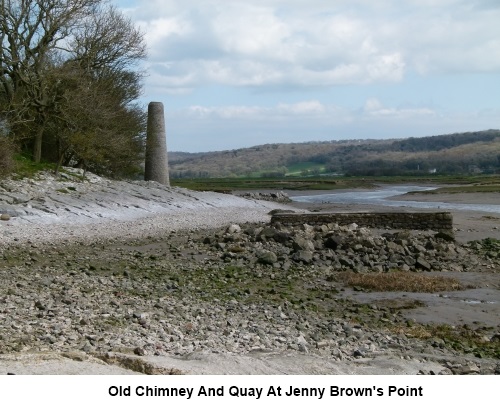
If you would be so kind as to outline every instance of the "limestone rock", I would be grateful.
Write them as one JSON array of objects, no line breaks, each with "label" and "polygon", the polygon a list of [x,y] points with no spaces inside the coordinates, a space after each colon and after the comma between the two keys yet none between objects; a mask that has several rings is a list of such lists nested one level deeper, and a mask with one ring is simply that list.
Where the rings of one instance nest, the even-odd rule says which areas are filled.
[{"label": "limestone rock", "polygon": [[315,249],[313,242],[305,238],[301,237],[295,237],[293,241],[293,249],[296,251],[314,251]]},{"label": "limestone rock", "polygon": [[271,265],[277,262],[278,260],[276,254],[270,251],[266,250],[262,250],[257,253],[258,262],[269,265]]}]

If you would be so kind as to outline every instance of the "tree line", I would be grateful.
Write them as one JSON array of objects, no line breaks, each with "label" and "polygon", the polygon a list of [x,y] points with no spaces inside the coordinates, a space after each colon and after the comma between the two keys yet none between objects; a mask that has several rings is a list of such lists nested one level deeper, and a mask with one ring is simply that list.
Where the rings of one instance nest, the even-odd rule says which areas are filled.
[{"label": "tree line", "polygon": [[174,177],[204,177],[255,176],[258,172],[261,177],[282,177],[288,174],[290,169],[306,162],[307,169],[300,174],[304,176],[330,173],[365,176],[404,175],[421,175],[425,173],[450,174],[485,173],[500,173],[500,130],[480,131],[416,138],[380,140],[354,140],[338,142],[333,141],[323,142],[308,142],[300,144],[272,144],[232,151],[212,152],[192,154],[183,154],[181,158],[170,162],[170,174]]},{"label": "tree line", "polygon": [[143,74],[139,68],[139,62],[147,56],[144,36],[127,17],[105,0],[0,0],[0,151],[0,170],[7,170],[12,163],[12,155],[14,151],[30,155],[34,162],[43,161],[57,163],[57,169],[62,165],[76,165],[100,173],[115,175],[126,175],[138,170],[138,164],[143,154],[146,119],[144,109],[137,101],[141,93]]}]

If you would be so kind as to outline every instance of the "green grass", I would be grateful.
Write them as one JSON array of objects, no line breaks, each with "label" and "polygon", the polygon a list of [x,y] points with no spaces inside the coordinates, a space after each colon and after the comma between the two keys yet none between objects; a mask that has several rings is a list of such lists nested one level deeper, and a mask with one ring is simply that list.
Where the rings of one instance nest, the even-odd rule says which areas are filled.
[{"label": "green grass", "polygon": [[295,164],[288,166],[287,167],[287,176],[299,176],[303,174],[304,172],[309,171],[316,171],[320,173],[324,172],[325,170],[325,165],[316,163],[314,162],[303,162]]},{"label": "green grass", "polygon": [[409,192],[409,194],[448,194],[465,193],[488,192],[500,192],[500,183],[496,184],[476,184],[460,186],[444,187],[439,188],[434,190]]},{"label": "green grass", "polygon": [[435,324],[416,324],[411,326],[401,325],[396,325],[390,328],[391,332],[402,334],[406,336],[413,337],[425,340],[428,339],[442,339],[444,345],[452,348],[460,352],[473,354],[477,357],[490,357],[500,359],[500,341],[485,341],[480,330],[471,329],[467,324],[454,326],[443,324],[433,325]]},{"label": "green grass", "polygon": [[170,184],[194,190],[229,192],[235,190],[269,189],[276,190],[331,190],[355,188],[374,188],[378,184],[390,184],[413,183],[434,185],[447,184],[464,185],[442,189],[465,189],[471,191],[500,191],[500,176],[442,176],[430,175],[428,176],[401,176],[367,177],[347,177],[343,176],[333,177],[322,176],[308,177],[289,177],[267,178],[245,177],[215,178],[172,179]]},{"label": "green grass", "polygon": [[18,154],[14,156],[15,164],[15,168],[14,179],[33,178],[38,172],[48,170],[55,170],[56,164],[43,162],[37,163],[33,162],[30,158],[24,155]]},{"label": "green grass", "polygon": [[372,182],[359,179],[340,180],[336,178],[314,177],[304,177],[290,178],[245,178],[193,179],[173,179],[171,182],[172,185],[195,190],[229,192],[235,190],[274,189],[275,190],[329,190],[362,187],[373,187]]}]

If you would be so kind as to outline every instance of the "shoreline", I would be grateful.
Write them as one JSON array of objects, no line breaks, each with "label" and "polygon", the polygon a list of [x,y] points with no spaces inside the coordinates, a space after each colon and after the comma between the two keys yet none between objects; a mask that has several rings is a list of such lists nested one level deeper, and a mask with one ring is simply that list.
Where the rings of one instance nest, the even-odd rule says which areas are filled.
[{"label": "shoreline", "polygon": [[70,179],[62,181],[49,174],[44,174],[36,181],[5,181],[0,183],[0,214],[8,214],[9,220],[0,220],[0,246],[25,244],[84,243],[102,242],[117,239],[127,240],[160,236],[180,230],[215,228],[237,222],[268,222],[270,217],[267,212],[284,207],[273,202],[251,200],[213,192],[199,192],[173,187],[167,187],[155,182],[137,181],[133,182],[108,180],[92,175],[89,182],[77,182]]},{"label": "shoreline", "polygon": [[[500,239],[500,214],[483,212],[452,209],[446,209],[441,211],[452,212],[456,240],[463,243],[475,240],[481,240],[487,238]],[[343,213],[366,212],[436,212],[441,210],[428,208],[400,207],[395,207],[376,204],[352,204],[330,203],[300,202],[292,201],[289,205],[295,208],[317,212],[336,212]],[[500,205],[500,193],[467,193],[445,194],[407,194],[388,198],[389,200],[402,201],[441,202],[473,204],[487,204]],[[290,192],[290,196],[333,194],[338,192],[309,191],[305,192]],[[339,193],[355,191],[374,191],[370,190],[350,189],[339,191]]]},{"label": "shoreline", "polygon": [[[0,221],[0,243],[4,245],[30,243],[71,243],[76,242],[89,243],[120,238],[124,240],[152,237],[183,229],[202,229],[215,228],[233,223],[258,222],[270,222],[269,210],[278,209],[291,209],[316,212],[434,212],[440,210],[408,207],[395,207],[373,204],[353,204],[298,202],[281,203],[261,200],[253,200],[239,197],[240,192],[225,194],[213,192],[199,192],[173,187],[166,187],[154,182],[134,181],[136,182],[112,181],[90,174],[88,180],[83,183],[72,178],[59,179],[48,173],[43,173],[38,180],[8,181],[0,182],[0,214],[12,213],[10,221]],[[464,243],[475,239],[500,238],[500,215],[482,212],[445,209],[452,213],[457,240]],[[441,194],[409,194],[388,198],[399,201],[425,201],[476,204],[500,204],[500,193],[467,193]],[[373,191],[373,189],[345,189],[341,190],[282,190],[290,196],[332,194],[352,192]],[[245,190],[259,192],[273,192],[273,190]]]},{"label": "shoreline", "polygon": [[[271,227],[269,211],[276,209],[314,210],[339,209],[335,204],[279,203],[243,199],[232,195],[164,187],[152,182],[123,182],[99,181],[95,183],[53,182],[49,179],[45,183],[21,184],[19,189],[4,193],[4,198],[30,199],[10,206],[33,214],[0,222],[0,269],[3,279],[0,300],[7,312],[3,314],[5,338],[1,341],[5,351],[0,356],[0,372],[22,374],[132,374],[148,368],[158,374],[180,373],[211,374],[433,374],[453,372],[447,364],[459,364],[454,373],[468,373],[467,364],[475,360],[470,356],[463,360],[455,353],[387,330],[382,333],[366,324],[352,324],[361,305],[370,305],[370,314],[385,319],[384,314],[393,312],[392,304],[398,301],[403,309],[409,299],[405,292],[389,299],[338,285],[328,295],[320,294],[317,304],[329,301],[340,312],[334,316],[326,313],[320,323],[318,309],[312,312],[290,298],[272,298],[281,291],[266,292],[269,286],[289,286],[290,277],[297,277],[295,293],[310,294],[323,290],[331,272],[340,270],[320,259],[315,265],[293,264],[293,269],[283,267],[277,257],[292,248],[265,239],[257,241],[258,232]],[[498,313],[489,301],[498,302],[498,269],[486,268],[484,273],[445,271],[446,276],[472,278],[476,287],[454,298],[475,300],[477,294],[485,294],[480,305],[461,304],[462,323],[480,319],[494,322]],[[457,305],[450,299],[431,295],[417,298],[434,310],[436,299],[447,301],[438,313],[430,314],[424,306],[412,315],[415,319],[427,316],[457,322]],[[274,246],[277,266],[259,263],[258,255]],[[477,360],[487,375],[496,371],[492,358]],[[374,206],[355,205],[342,207],[352,212],[377,210]],[[297,226],[297,243],[308,237],[308,226]],[[248,223],[248,231],[225,227]],[[456,255],[463,250],[457,242],[450,247]],[[344,237],[356,235],[346,228]],[[470,232],[476,239],[484,233]],[[218,295],[224,288],[230,296]],[[372,238],[381,238],[374,229]],[[402,311],[398,322],[405,322]],[[254,290],[260,284],[264,290]],[[365,354],[355,355],[358,349]]]}]

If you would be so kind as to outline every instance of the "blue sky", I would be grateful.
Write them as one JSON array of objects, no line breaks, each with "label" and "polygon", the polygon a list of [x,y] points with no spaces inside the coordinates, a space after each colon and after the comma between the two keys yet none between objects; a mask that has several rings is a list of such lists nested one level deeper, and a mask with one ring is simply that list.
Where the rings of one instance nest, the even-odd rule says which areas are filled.
[{"label": "blue sky", "polygon": [[143,67],[147,72],[143,102],[162,101],[165,107],[168,150],[192,152],[233,149],[268,143],[319,141],[325,140],[398,138],[500,128],[500,2],[495,0],[127,0],[112,0],[114,4],[132,19],[144,33],[148,44],[148,58]]}]

